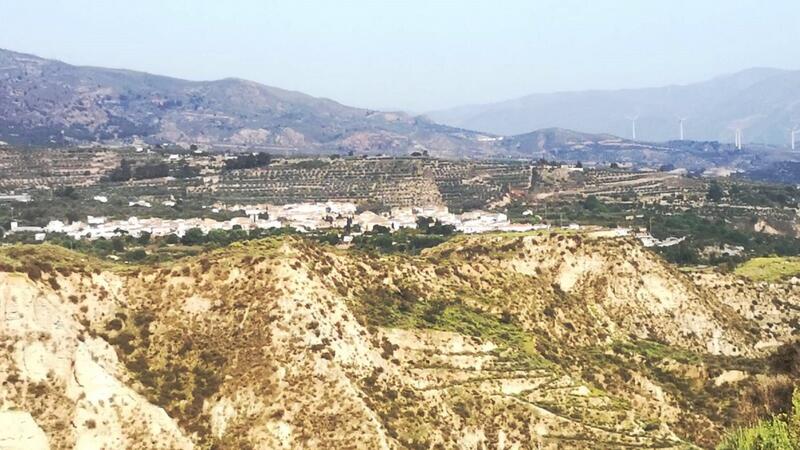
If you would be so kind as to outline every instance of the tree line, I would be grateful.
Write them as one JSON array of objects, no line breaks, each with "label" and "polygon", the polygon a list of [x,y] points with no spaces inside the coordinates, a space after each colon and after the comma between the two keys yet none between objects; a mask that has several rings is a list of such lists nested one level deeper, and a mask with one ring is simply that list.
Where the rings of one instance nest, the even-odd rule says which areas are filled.
[{"label": "tree line", "polygon": [[162,162],[156,163],[148,163],[134,166],[129,159],[122,159],[119,165],[109,173],[108,180],[114,182],[123,182],[131,180],[138,180],[160,178],[171,176],[178,178],[191,178],[199,175],[199,169],[195,167],[190,166],[185,162],[174,167]]}]

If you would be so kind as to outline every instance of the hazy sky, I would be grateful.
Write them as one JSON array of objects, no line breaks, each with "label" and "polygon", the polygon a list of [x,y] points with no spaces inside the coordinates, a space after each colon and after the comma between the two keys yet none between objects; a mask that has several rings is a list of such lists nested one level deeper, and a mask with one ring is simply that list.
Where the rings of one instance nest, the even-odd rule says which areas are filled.
[{"label": "hazy sky", "polygon": [[537,92],[599,88],[639,87],[696,81],[754,66],[800,69],[800,0],[555,0],[461,1],[411,0],[395,1],[215,0],[0,0],[0,47],[59,59],[75,64],[128,68],[197,80],[236,76],[364,107],[408,109],[417,112],[465,104],[500,100]]}]

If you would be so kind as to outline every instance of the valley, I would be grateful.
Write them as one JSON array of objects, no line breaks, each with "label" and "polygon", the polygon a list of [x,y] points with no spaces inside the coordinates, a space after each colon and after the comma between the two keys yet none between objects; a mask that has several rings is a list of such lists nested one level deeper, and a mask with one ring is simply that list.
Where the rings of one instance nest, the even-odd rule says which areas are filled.
[{"label": "valley", "polygon": [[800,9],[795,2],[569,2],[239,2],[62,2],[31,0],[4,4],[0,32],[0,450],[292,450],[296,449],[413,450],[800,450],[800,71],[790,67]]},{"label": "valley", "polygon": [[[643,242],[682,240],[679,245],[659,250],[672,261],[684,264],[735,264],[748,258],[773,255],[790,256],[800,248],[796,211],[800,195],[795,187],[749,180],[742,176],[712,178],[677,169],[640,169],[618,164],[574,164],[542,160],[446,160],[423,156],[393,157],[283,157],[268,155],[209,153],[197,150],[128,149],[0,150],[0,227],[7,243],[49,241],[74,249],[88,245],[79,241],[91,238],[96,257],[124,257],[128,251],[155,253],[180,241],[189,230],[205,235],[214,230],[216,241],[227,242],[277,233],[313,233],[332,243],[375,241],[383,231],[403,240],[440,239],[418,229],[422,219],[468,233],[487,231],[528,231],[533,229],[602,228],[641,237]],[[152,238],[162,244],[156,248],[140,245]]]},{"label": "valley", "polygon": [[0,198],[0,269],[4,349],[1,420],[28,425],[0,434],[0,441],[26,442],[26,448],[125,448],[144,441],[147,448],[464,448],[713,448],[738,428],[790,408],[798,371],[796,336],[800,311],[797,210],[800,195],[795,188],[737,178],[706,178],[678,170],[651,171],[622,167],[531,161],[454,161],[425,157],[300,157],[131,148],[6,151],[0,154],[3,194]]}]

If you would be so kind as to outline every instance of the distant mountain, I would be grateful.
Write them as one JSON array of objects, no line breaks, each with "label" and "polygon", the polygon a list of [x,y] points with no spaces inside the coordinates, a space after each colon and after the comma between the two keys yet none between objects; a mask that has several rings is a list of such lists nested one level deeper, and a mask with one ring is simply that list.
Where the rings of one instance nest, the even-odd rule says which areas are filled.
[{"label": "distant mountain", "polygon": [[[91,144],[196,144],[218,149],[243,150],[264,150],[274,153],[340,153],[406,155],[416,152],[447,158],[528,158],[595,163],[624,162],[639,167],[658,167],[667,163],[696,170],[717,167],[751,170],[779,160],[796,160],[796,156],[768,146],[748,145],[744,151],[736,152],[731,146],[709,141],[679,141],[657,142],[654,115],[641,108],[638,129],[647,142],[624,139],[628,127],[623,116],[637,105],[649,105],[653,112],[658,104],[672,102],[676,112],[679,104],[695,102],[698,108],[718,109],[733,118],[745,115],[736,104],[725,104],[729,92],[740,92],[739,98],[748,100],[750,123],[743,127],[745,139],[755,139],[754,129],[763,121],[755,111],[765,109],[767,104],[789,103],[800,94],[784,98],[772,91],[790,92],[797,74],[763,68],[693,86],[632,91],[582,93],[533,96],[519,101],[510,114],[501,103],[479,116],[497,120],[497,131],[507,135],[517,129],[527,131],[520,120],[530,114],[520,112],[531,107],[541,122],[569,122],[573,128],[592,132],[580,132],[551,127],[509,136],[438,124],[428,118],[349,107],[334,101],[238,79],[195,82],[125,70],[76,66],[0,49],[0,144],[27,146],[65,146]],[[701,114],[688,109],[687,134],[694,139]],[[663,125],[677,129],[677,120],[667,115]],[[613,129],[622,116],[621,130]],[[672,138],[667,129],[661,135]],[[479,125],[468,121],[470,127]]]},{"label": "distant mountain", "polygon": [[536,129],[554,127],[576,129],[592,133],[607,133],[631,137],[631,122],[627,117],[638,115],[637,138],[655,143],[679,138],[679,117],[685,117],[685,138],[694,140],[732,142],[735,128],[742,128],[744,142],[789,145],[789,127],[800,124],[800,72],[766,68],[756,68],[694,84],[641,89],[607,90],[537,94],[492,104],[467,106],[433,112],[426,115],[436,121],[453,126],[506,135],[522,134]]},{"label": "distant mountain", "polygon": [[402,153],[427,150],[438,156],[484,156],[491,146],[480,134],[436,124],[427,119],[394,112],[382,112],[349,107],[333,101],[237,79],[195,82],[125,70],[75,66],[34,56],[0,49],[0,140],[14,145],[64,145],[86,143],[126,143],[130,142],[200,144],[218,147],[316,152],[369,151],[373,153]]},{"label": "distant mountain", "polygon": [[783,161],[797,160],[798,154],[779,148],[751,144],[738,151],[733,145],[712,141],[677,140],[662,142],[648,142],[631,140],[608,134],[595,134],[578,132],[559,128],[549,128],[518,135],[505,137],[497,139],[497,145],[502,149],[501,154],[517,155],[533,159],[543,158],[548,160],[565,161],[579,161],[592,164],[601,164],[613,162],[629,164],[641,168],[659,168],[663,166],[672,166],[695,171],[718,168],[745,172]]}]

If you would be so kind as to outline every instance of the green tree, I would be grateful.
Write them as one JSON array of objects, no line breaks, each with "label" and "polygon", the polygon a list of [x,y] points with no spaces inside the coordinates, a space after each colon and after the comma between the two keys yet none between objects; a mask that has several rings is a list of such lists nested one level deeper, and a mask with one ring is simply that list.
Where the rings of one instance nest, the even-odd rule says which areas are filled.
[{"label": "green tree", "polygon": [[443,224],[438,218],[433,225],[428,226],[427,234],[447,236],[454,234],[456,230],[455,226],[450,224]]},{"label": "green tree", "polygon": [[151,233],[146,231],[142,231],[136,241],[139,245],[140,245],[144,246],[149,244],[151,239]]},{"label": "green tree", "polygon": [[147,257],[147,253],[142,249],[136,249],[131,251],[130,251],[125,254],[125,259],[129,261],[134,261],[134,262],[143,260]]},{"label": "green tree", "polygon": [[119,237],[114,237],[111,241],[113,251],[117,253],[121,253],[125,251],[125,244],[123,238]]},{"label": "green tree", "polygon": [[232,241],[228,231],[219,229],[218,230],[210,230],[206,237],[206,241],[218,245],[223,246],[228,244]]},{"label": "green tree", "polygon": [[434,223],[434,219],[424,216],[418,216],[416,220],[417,229],[422,232],[427,233],[430,226]]},{"label": "green tree", "polygon": [[174,176],[182,179],[195,177],[200,174],[200,170],[185,163],[179,165],[175,171]]},{"label": "green tree", "polygon": [[374,225],[372,229],[372,233],[375,234],[388,234],[390,233],[390,229],[388,227],[380,225]]},{"label": "green tree", "polygon": [[68,223],[72,223],[80,220],[80,215],[75,211],[71,210],[66,212],[65,216],[67,220]]},{"label": "green tree", "polygon": [[127,181],[132,178],[132,172],[131,165],[130,161],[126,159],[122,159],[119,166],[110,172],[109,176],[109,180],[114,182]]},{"label": "green tree", "polygon": [[375,247],[384,252],[387,252],[391,250],[393,246],[393,238],[388,234],[381,234],[371,238],[371,244]]},{"label": "green tree", "polygon": [[605,204],[601,201],[595,196],[591,195],[586,198],[582,203],[583,208],[590,211],[599,211],[605,209]]},{"label": "green tree", "polygon": [[714,202],[719,202],[723,198],[724,192],[722,188],[718,182],[715,180],[709,184],[708,190],[706,196],[707,199]]},{"label": "green tree", "polygon": [[77,199],[80,197],[74,187],[70,186],[63,186],[56,188],[53,192],[56,197],[73,199]]},{"label": "green tree", "polygon": [[92,245],[96,252],[102,255],[105,255],[111,252],[112,248],[111,242],[104,238],[93,240]]},{"label": "green tree", "polygon": [[187,245],[199,245],[205,243],[205,236],[203,232],[200,228],[192,228],[188,230],[180,240],[182,244]]}]

